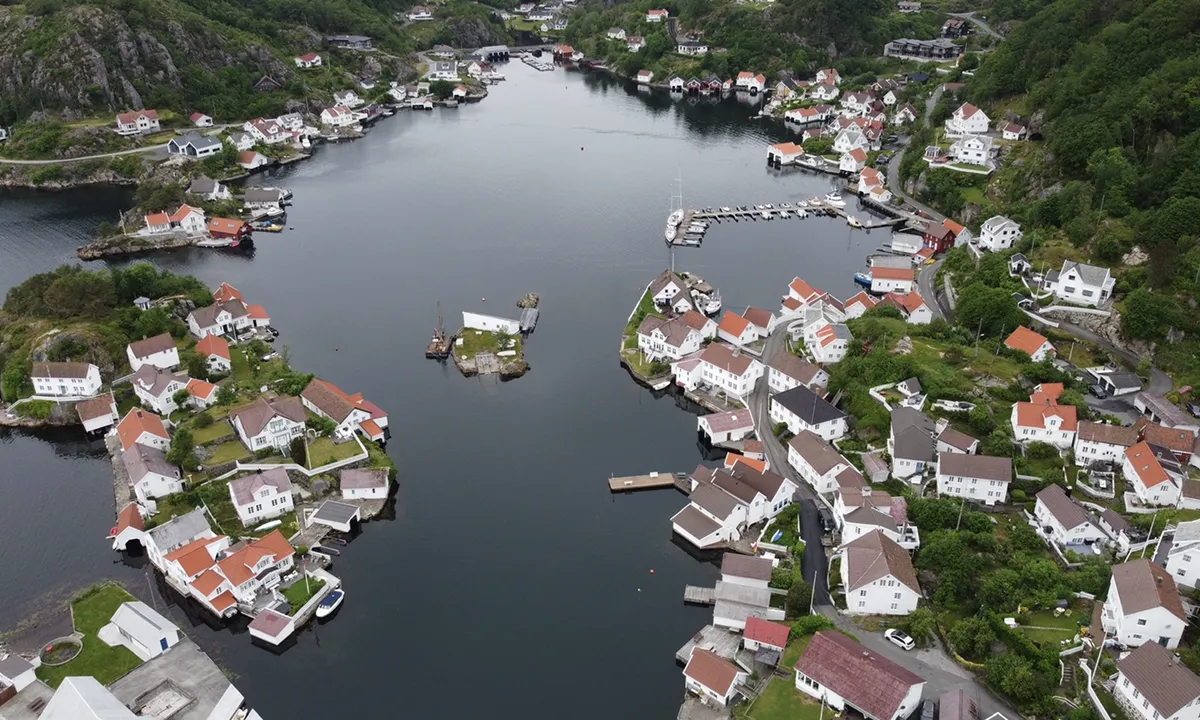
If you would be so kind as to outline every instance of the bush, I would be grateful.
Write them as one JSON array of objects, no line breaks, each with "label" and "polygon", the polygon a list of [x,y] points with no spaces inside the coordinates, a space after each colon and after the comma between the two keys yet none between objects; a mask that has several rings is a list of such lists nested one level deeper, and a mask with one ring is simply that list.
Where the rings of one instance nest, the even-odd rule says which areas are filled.
[{"label": "bush", "polygon": [[773,430],[774,434],[777,438],[782,436],[788,429],[787,423],[783,422],[779,422],[775,424]]},{"label": "bush", "polygon": [[206,413],[201,413],[195,417],[193,422],[196,428],[203,428],[211,426],[214,422],[212,416]]},{"label": "bush", "polygon": [[1034,441],[1030,443],[1026,450],[1026,456],[1031,459],[1037,460],[1054,458],[1059,456],[1058,450],[1053,446],[1047,443]]},{"label": "bush", "polygon": [[258,450],[254,452],[254,458],[260,460],[265,459],[274,455],[276,451],[273,447],[269,447]]},{"label": "bush", "polygon": [[801,617],[791,622],[792,631],[794,635],[800,637],[814,634],[820,631],[835,629],[835,626],[831,620],[823,615],[813,614]]},{"label": "bush", "polygon": [[297,437],[292,439],[289,450],[289,454],[294,463],[305,464],[307,460],[306,453],[306,444],[303,437]]},{"label": "bush", "polygon": [[1025,491],[1021,489],[1014,489],[1011,491],[1011,495],[1013,502],[1023,502],[1027,500],[1027,495]]},{"label": "bush", "polygon": [[17,408],[17,414],[22,417],[40,420],[44,420],[48,419],[55,405],[55,402],[44,400],[31,400],[20,404]]}]

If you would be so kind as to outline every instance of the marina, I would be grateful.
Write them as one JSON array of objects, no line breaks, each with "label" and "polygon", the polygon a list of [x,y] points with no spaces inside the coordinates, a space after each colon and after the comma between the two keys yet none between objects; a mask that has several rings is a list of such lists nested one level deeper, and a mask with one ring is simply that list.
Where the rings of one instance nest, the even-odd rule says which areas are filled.
[{"label": "marina", "polygon": [[764,204],[699,208],[675,211],[669,216],[665,235],[667,244],[671,246],[698,247],[702,242],[711,222],[748,222],[796,219],[805,219],[816,216],[838,217],[845,219],[850,227],[866,230],[897,227],[909,223],[913,219],[906,215],[890,218],[877,219],[864,222],[846,212],[845,201],[837,200],[842,206],[835,206],[824,200],[815,197],[807,201],[783,202],[777,205],[768,203]]}]

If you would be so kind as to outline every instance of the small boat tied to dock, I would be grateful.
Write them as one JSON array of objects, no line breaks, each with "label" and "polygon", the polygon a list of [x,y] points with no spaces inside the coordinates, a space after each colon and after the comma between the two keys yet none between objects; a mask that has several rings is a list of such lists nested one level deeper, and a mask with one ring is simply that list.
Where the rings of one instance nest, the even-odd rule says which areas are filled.
[{"label": "small boat tied to dock", "polygon": [[345,597],[345,591],[339,588],[334,590],[321,601],[315,612],[316,618],[324,618],[329,616],[335,612],[341,605]]},{"label": "small boat tied to dock", "polygon": [[450,355],[453,340],[453,336],[447,335],[444,326],[444,321],[439,302],[437,323],[425,354],[426,358],[432,359],[443,360],[447,359]]}]

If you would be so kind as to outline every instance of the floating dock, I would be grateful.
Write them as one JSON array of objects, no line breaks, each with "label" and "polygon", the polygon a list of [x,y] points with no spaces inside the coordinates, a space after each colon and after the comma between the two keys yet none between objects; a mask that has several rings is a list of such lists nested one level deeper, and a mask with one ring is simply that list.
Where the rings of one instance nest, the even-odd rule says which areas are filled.
[{"label": "floating dock", "polygon": [[690,493],[690,483],[686,477],[680,477],[674,473],[656,473],[644,475],[617,477],[610,477],[609,482],[610,491],[616,493],[669,488],[673,487],[686,494]]},{"label": "floating dock", "polygon": [[687,585],[684,591],[684,604],[703,605],[707,606],[715,604],[715,588],[707,587],[702,587]]},{"label": "floating dock", "polygon": [[[714,210],[710,211],[694,209],[686,210],[673,238],[666,241],[668,245],[687,247],[698,247],[699,243],[694,233],[689,233],[688,229],[694,222],[751,221],[760,221],[802,219],[817,216],[827,216],[847,218],[845,209],[822,204],[803,207],[791,207],[763,209],[748,205],[746,209]],[[860,223],[861,229],[869,230],[874,228],[893,227],[908,222],[910,218],[902,216]]]}]

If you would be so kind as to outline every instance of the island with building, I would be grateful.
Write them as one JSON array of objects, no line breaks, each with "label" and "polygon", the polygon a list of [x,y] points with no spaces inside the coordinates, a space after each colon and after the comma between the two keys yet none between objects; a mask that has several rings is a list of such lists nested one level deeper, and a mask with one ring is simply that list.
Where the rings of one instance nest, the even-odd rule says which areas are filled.
[{"label": "island with building", "polygon": [[538,297],[531,293],[517,303],[521,313],[519,319],[514,319],[463,311],[463,326],[454,337],[449,348],[455,366],[466,377],[495,374],[504,380],[519,378],[530,370],[524,355],[524,344],[534,330],[539,316]]}]

